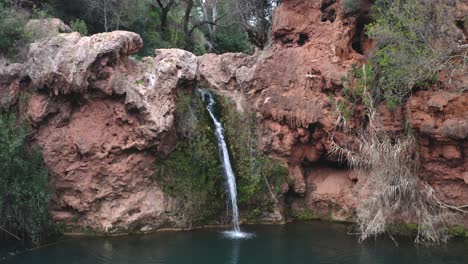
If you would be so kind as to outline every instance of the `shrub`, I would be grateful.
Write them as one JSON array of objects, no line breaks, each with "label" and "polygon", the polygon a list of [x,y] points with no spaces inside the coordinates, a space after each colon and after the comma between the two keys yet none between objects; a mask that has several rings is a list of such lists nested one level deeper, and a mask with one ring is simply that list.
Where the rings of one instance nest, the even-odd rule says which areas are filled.
[{"label": "shrub", "polygon": [[355,13],[361,9],[362,5],[362,0],[345,0],[343,3],[343,10],[345,15],[349,15]]},{"label": "shrub", "polygon": [[0,3],[0,53],[7,55],[12,55],[18,50],[19,46],[23,46],[23,44],[27,38],[27,34],[25,33],[23,29],[26,23],[27,15],[22,12],[18,12],[10,8],[5,5]]},{"label": "shrub", "polygon": [[457,49],[459,34],[452,16],[448,11],[447,4],[442,1],[420,0],[395,1],[391,0],[377,0],[374,5],[372,11],[374,22],[367,26],[367,34],[376,41],[377,48],[374,52],[370,62],[377,77],[374,87],[374,98],[378,99],[383,98],[392,106],[404,101],[415,86],[424,86],[431,83],[434,79],[434,75],[447,66],[445,63],[451,54]]},{"label": "shrub", "polygon": [[78,32],[83,36],[89,35],[88,34],[88,29],[85,21],[84,21],[80,19],[75,19],[70,22],[70,27],[71,27],[73,31]]},{"label": "shrub", "polygon": [[294,219],[303,220],[317,220],[321,219],[321,217],[310,209],[306,208],[304,209],[297,209],[299,210],[292,209],[291,211],[291,215]]},{"label": "shrub", "polygon": [[47,236],[47,232],[51,227],[48,211],[48,205],[50,194],[48,187],[48,171],[43,165],[40,151],[36,150],[28,149],[27,142],[29,131],[26,124],[16,118],[14,114],[10,114],[0,113],[0,225],[3,229],[27,242],[38,244]]}]

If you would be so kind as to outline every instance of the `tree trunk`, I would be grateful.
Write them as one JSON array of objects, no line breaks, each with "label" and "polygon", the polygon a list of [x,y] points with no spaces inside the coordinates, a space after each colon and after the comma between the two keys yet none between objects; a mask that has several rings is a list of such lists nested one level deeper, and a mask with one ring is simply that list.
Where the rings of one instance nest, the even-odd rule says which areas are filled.
[{"label": "tree trunk", "polygon": [[167,30],[167,23],[169,11],[171,9],[165,8],[164,7],[161,11],[161,15],[160,28],[161,32],[166,32]]},{"label": "tree trunk", "polygon": [[192,51],[193,47],[192,38],[192,32],[189,28],[190,18],[191,13],[194,6],[194,1],[192,0],[187,0],[186,2],[187,4],[184,15],[182,24],[183,26],[183,30],[185,37],[185,49]]}]

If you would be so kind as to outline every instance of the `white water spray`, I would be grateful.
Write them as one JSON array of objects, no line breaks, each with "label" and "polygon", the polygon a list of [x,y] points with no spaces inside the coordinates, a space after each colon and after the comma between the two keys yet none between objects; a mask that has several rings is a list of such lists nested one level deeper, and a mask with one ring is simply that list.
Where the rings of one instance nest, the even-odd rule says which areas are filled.
[{"label": "white water spray", "polygon": [[198,89],[198,93],[199,93],[212,119],[215,126],[215,135],[217,139],[218,143],[219,154],[221,159],[224,170],[224,173],[226,178],[229,195],[230,204],[232,209],[232,214],[233,230],[225,232],[226,235],[233,238],[246,238],[251,236],[251,234],[241,232],[239,225],[239,215],[237,203],[237,193],[236,180],[231,164],[227,147],[224,137],[224,133],[222,124],[216,117],[214,112],[216,103],[212,94],[206,90]]}]

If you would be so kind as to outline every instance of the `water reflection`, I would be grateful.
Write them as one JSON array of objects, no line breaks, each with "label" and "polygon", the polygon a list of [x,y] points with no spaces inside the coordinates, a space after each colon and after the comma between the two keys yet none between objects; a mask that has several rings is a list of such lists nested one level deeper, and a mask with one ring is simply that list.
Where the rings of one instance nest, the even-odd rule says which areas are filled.
[{"label": "water reflection", "polygon": [[409,238],[398,238],[399,245],[397,248],[390,239],[379,239],[360,244],[355,236],[346,235],[346,226],[320,223],[307,224],[289,224],[285,226],[247,226],[242,228],[249,232],[255,232],[256,237],[245,240],[234,240],[223,237],[218,229],[199,230],[191,232],[164,232],[146,236],[138,236],[103,238],[70,238],[62,242],[37,250],[26,252],[4,262],[10,264],[129,264],[182,264],[186,263],[193,264],[257,264],[332,263],[355,264],[403,264],[407,263],[436,264],[442,263],[452,264],[465,263],[468,258],[468,240],[456,240],[444,247],[430,248],[414,246]]},{"label": "water reflection", "polygon": [[232,252],[231,254],[229,263],[232,264],[237,264],[239,263],[240,249],[240,245],[241,241],[239,240],[233,240],[232,243]]}]

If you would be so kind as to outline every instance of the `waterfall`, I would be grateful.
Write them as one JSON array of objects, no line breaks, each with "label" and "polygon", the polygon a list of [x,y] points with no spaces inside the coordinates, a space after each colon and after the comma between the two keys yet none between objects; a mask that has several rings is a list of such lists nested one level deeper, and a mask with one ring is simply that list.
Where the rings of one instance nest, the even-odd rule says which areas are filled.
[{"label": "waterfall", "polygon": [[198,89],[198,92],[206,106],[215,126],[215,135],[218,143],[218,147],[220,158],[222,162],[225,178],[226,176],[227,187],[229,194],[229,204],[232,211],[232,216],[233,230],[224,233],[230,237],[237,238],[242,238],[249,237],[249,234],[241,232],[239,225],[239,215],[237,203],[237,193],[236,180],[231,164],[228,151],[226,142],[224,136],[224,130],[222,124],[218,119],[215,114],[215,105],[216,103],[212,94],[208,91],[202,89]]}]

